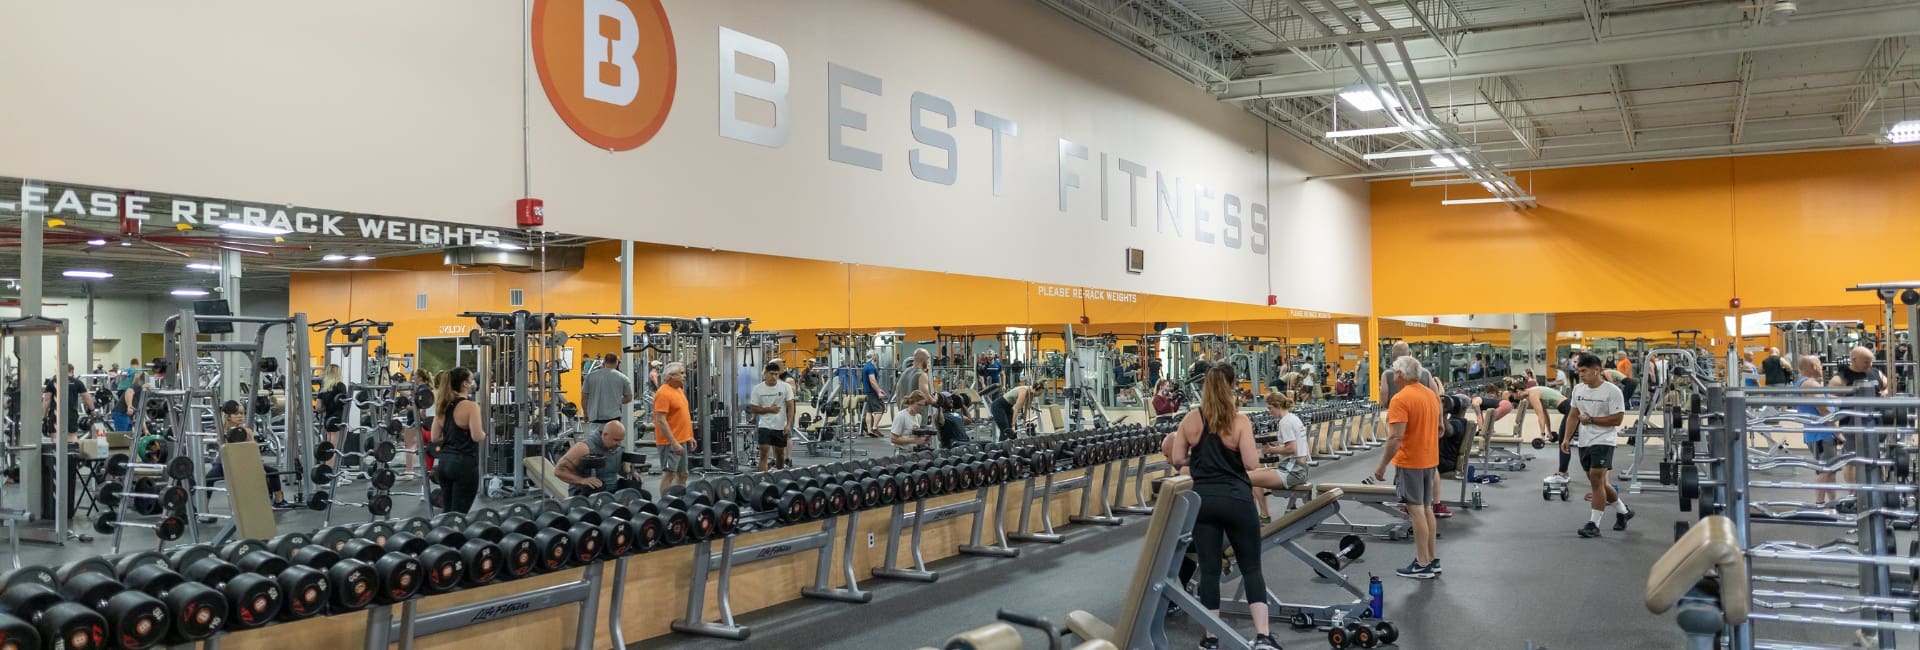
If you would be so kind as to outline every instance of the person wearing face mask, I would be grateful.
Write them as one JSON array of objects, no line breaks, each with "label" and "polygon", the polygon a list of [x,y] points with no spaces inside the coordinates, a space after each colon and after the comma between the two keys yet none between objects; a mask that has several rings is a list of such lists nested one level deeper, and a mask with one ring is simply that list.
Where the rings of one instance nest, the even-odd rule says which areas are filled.
[{"label": "person wearing face mask", "polygon": [[444,374],[434,392],[436,403],[430,439],[437,448],[435,470],[436,480],[445,494],[446,512],[467,513],[479,491],[480,473],[477,462],[479,446],[487,437],[481,409],[470,397],[475,387],[471,371],[461,367],[455,367]]}]

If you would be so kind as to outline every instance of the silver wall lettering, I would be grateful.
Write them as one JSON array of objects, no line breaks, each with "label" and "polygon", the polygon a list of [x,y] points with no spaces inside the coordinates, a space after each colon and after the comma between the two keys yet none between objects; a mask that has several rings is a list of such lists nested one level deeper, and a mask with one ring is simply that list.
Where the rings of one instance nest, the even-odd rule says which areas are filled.
[{"label": "silver wall lettering", "polygon": [[880,78],[849,68],[829,62],[828,81],[828,155],[831,160],[879,171],[883,169],[883,161],[880,153],[847,145],[843,141],[844,129],[867,130],[867,114],[844,107],[841,87],[853,88],[876,96],[882,95],[882,82]]},{"label": "silver wall lettering", "polygon": [[[790,66],[786,52],[777,44],[726,28],[719,29],[719,128],[720,136],[774,148],[782,147],[790,138],[791,116],[788,98],[790,87]],[[774,124],[770,126],[741,120],[737,111],[737,100],[741,95],[773,104],[775,115]],[[769,62],[773,67],[773,79],[765,80],[739,74],[736,64],[738,53]]]},{"label": "silver wall lettering", "polygon": [[1252,203],[1250,210],[1250,218],[1252,234],[1250,244],[1251,251],[1256,254],[1266,254],[1269,249],[1268,235],[1269,231],[1269,221],[1268,206],[1258,203]]},{"label": "silver wall lettering", "polygon": [[1117,168],[1128,176],[1127,185],[1128,191],[1129,225],[1133,227],[1138,227],[1138,219],[1137,198],[1139,194],[1137,186],[1140,181],[1144,179],[1147,170],[1144,165],[1120,157],[1117,162]]},{"label": "silver wall lettering", "polygon": [[1184,204],[1178,197],[1182,184],[1180,178],[1175,176],[1171,190],[1163,173],[1156,171],[1156,232],[1165,232],[1166,225],[1170,223],[1176,236],[1181,235],[1180,220],[1180,209]]},{"label": "silver wall lettering", "polygon": [[1100,216],[1102,221],[1109,221],[1109,201],[1110,193],[1108,189],[1108,157],[1107,153],[1100,153],[1100,182],[1099,186],[1101,191],[1100,202]]},{"label": "silver wall lettering", "polygon": [[1081,187],[1081,178],[1079,174],[1068,170],[1068,158],[1076,158],[1083,161],[1088,159],[1089,152],[1086,147],[1062,138],[1058,140],[1058,209],[1063,212],[1067,211],[1067,189]]},{"label": "silver wall lettering", "polygon": [[1223,226],[1221,234],[1221,240],[1224,245],[1230,248],[1237,249],[1241,248],[1242,236],[1241,200],[1233,194],[1223,194],[1222,212]]},{"label": "silver wall lettering", "polygon": [[945,117],[945,129],[955,128],[957,117],[953,104],[946,99],[916,91],[910,98],[910,121],[913,138],[920,143],[946,152],[946,164],[944,168],[922,163],[922,150],[916,149],[909,152],[909,168],[913,176],[925,181],[946,185],[954,185],[957,175],[957,144],[954,136],[949,132],[923,125],[921,119],[924,111]]},{"label": "silver wall lettering", "polygon": [[1211,220],[1207,205],[1212,202],[1214,194],[1203,185],[1195,184],[1193,198],[1193,233],[1195,241],[1206,244],[1211,244],[1215,242],[1215,236],[1207,223]]},{"label": "silver wall lettering", "polygon": [[992,134],[991,146],[992,160],[991,171],[992,191],[995,196],[1003,196],[1004,161],[1003,156],[1003,137],[1011,137],[1019,135],[1017,123],[1011,120],[976,110],[975,115],[975,125],[987,128]]}]

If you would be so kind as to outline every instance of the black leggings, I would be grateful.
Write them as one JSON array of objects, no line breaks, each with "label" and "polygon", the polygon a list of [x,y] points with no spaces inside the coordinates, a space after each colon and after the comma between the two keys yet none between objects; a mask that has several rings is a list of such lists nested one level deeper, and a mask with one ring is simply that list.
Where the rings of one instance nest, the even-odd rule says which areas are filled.
[{"label": "black leggings", "polygon": [[478,492],[480,479],[476,458],[463,455],[441,455],[437,460],[435,470],[438,475],[438,481],[446,496],[446,512],[465,513],[470,511]]},{"label": "black leggings", "polygon": [[1199,601],[1209,610],[1219,609],[1221,566],[1224,546],[1231,544],[1241,573],[1243,590],[1249,603],[1265,603],[1267,593],[1261,568],[1260,547],[1260,526],[1256,509],[1251,500],[1226,497],[1203,497],[1194,526],[1193,540],[1199,565]]},{"label": "black leggings", "polygon": [[1014,423],[1013,405],[1005,400],[1004,397],[996,396],[992,401],[990,409],[1002,440],[1008,440],[1017,437],[1013,429]]},{"label": "black leggings", "polygon": [[[1568,451],[1559,452],[1558,467],[1558,472],[1564,474],[1568,472],[1573,453],[1569,444]],[[1567,436],[1571,434],[1569,423],[1571,419],[1568,415],[1564,415],[1559,428],[1561,440],[1566,440]]]}]

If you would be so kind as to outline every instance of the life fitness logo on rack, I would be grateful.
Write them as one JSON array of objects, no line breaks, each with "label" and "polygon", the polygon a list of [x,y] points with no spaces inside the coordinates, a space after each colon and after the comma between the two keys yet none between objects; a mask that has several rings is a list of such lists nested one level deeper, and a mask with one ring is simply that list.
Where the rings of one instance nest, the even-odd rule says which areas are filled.
[{"label": "life fitness logo on rack", "polygon": [[654,136],[666,121],[674,98],[677,72],[674,41],[661,0],[535,0],[532,10],[530,39],[537,73],[552,107],[573,132],[595,147],[611,151],[626,151],[642,146]]}]

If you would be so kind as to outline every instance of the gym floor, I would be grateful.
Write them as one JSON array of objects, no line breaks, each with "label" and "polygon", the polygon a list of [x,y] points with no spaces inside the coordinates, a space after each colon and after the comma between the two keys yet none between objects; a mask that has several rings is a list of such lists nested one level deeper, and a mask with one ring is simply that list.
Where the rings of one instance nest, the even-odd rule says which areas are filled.
[{"label": "gym floor", "polygon": [[[1540,449],[1523,472],[1501,472],[1503,483],[1482,486],[1486,509],[1455,508],[1455,516],[1440,521],[1439,551],[1448,571],[1436,580],[1413,580],[1391,575],[1412,558],[1412,544],[1369,539],[1368,552],[1343,570],[1363,588],[1369,573],[1383,577],[1387,617],[1402,629],[1401,648],[1525,648],[1528,641],[1550,648],[1626,648],[1677,647],[1682,641],[1671,615],[1651,616],[1641,603],[1648,570],[1672,541],[1674,521],[1693,521],[1695,513],[1680,513],[1673,492],[1625,494],[1637,516],[1626,533],[1613,532],[1609,513],[1599,539],[1579,539],[1573,532],[1586,520],[1585,479],[1575,476],[1570,501],[1538,499],[1540,482],[1554,470],[1554,452]],[[1000,607],[1040,615],[1060,623],[1068,611],[1083,608],[1109,621],[1117,619],[1143,539],[1147,517],[1128,517],[1125,525],[1113,528],[1063,527],[1069,541],[1060,545],[1023,544],[1019,559],[957,557],[932,563],[942,577],[933,585],[869,580],[862,585],[876,593],[872,604],[852,605],[802,599],[736,617],[754,631],[745,643],[674,634],[634,643],[633,648],[700,647],[723,648],[855,647],[898,648],[938,645],[952,634],[991,622]],[[1344,591],[1317,578],[1288,552],[1278,549],[1263,555],[1269,588],[1284,601],[1333,603],[1349,597]],[[110,535],[88,543],[71,542],[63,547],[22,544],[22,563],[54,565],[86,555],[110,553]],[[1320,463],[1311,473],[1318,481],[1355,482],[1371,471],[1379,452]],[[1848,635],[1829,628],[1759,624],[1761,637],[1803,642],[1848,643]],[[1757,536],[1821,544],[1832,541],[1830,529],[1756,526]],[[1297,632],[1276,620],[1275,637],[1288,648],[1324,647],[1323,632]],[[322,524],[322,513],[297,510],[278,514],[281,530],[313,530]],[[1200,628],[1181,615],[1168,621],[1174,647],[1194,647]],[[396,488],[395,518],[425,514],[417,499],[403,495],[418,482],[404,482]],[[1770,567],[1771,573],[1857,580],[1851,571]],[[859,439],[854,447],[877,457],[893,454],[892,446],[881,439]],[[1302,542],[1308,551],[1333,550],[1337,537],[1309,534]],[[151,548],[153,537],[146,531],[128,531],[125,551]],[[1384,514],[1350,504],[1342,512],[1356,521],[1382,521]],[[350,524],[367,520],[363,510],[341,509],[333,523]],[[796,448],[795,465],[834,463],[839,457],[813,457]],[[22,506],[21,490],[8,489],[6,506]],[[1029,647],[1045,647],[1040,634],[1025,630]],[[1244,635],[1252,632],[1248,620],[1228,618]],[[482,497],[478,506],[499,508],[508,502]],[[1458,483],[1448,482],[1443,494],[1457,499]],[[90,521],[81,518],[73,529],[90,532]],[[1903,549],[1913,534],[1901,533],[1898,546]],[[1920,647],[1910,634],[1900,647]],[[1284,499],[1273,500],[1275,515],[1283,511]],[[657,493],[658,476],[650,476],[648,488]],[[1502,421],[1497,431],[1511,432],[1511,421]],[[1781,494],[1773,498],[1805,498],[1804,494]],[[203,526],[203,537],[219,527]]]}]

